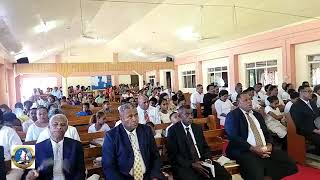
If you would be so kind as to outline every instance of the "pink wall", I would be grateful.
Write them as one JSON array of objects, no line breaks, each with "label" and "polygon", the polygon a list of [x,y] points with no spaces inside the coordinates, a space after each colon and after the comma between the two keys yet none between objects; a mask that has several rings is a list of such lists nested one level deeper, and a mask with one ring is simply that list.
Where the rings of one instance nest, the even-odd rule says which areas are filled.
[{"label": "pink wall", "polygon": [[[288,82],[295,83],[296,79],[295,58],[295,45],[308,42],[320,40],[320,21],[318,20],[307,22],[307,23],[291,26],[257,35],[246,38],[231,41],[217,45],[197,50],[195,50],[176,56],[175,65],[179,65],[202,61],[215,58],[225,57],[229,57],[230,61],[230,84],[231,90],[238,81],[239,81],[238,56],[242,54],[249,53],[271,49],[276,48],[282,48],[283,66],[283,73],[284,79]],[[196,68],[196,75],[201,74],[202,70],[201,68]],[[175,86],[175,91],[179,87],[177,83]],[[201,76],[200,78],[195,78],[201,81]]]}]

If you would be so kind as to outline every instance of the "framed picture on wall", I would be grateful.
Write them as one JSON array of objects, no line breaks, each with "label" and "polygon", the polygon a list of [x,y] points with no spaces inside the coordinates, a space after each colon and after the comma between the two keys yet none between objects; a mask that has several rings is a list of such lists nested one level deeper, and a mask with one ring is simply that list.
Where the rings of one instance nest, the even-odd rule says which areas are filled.
[{"label": "framed picture on wall", "polygon": [[112,86],[112,84],[111,75],[108,75],[104,76],[92,76],[91,79],[91,84],[92,90],[104,89],[110,86]]}]

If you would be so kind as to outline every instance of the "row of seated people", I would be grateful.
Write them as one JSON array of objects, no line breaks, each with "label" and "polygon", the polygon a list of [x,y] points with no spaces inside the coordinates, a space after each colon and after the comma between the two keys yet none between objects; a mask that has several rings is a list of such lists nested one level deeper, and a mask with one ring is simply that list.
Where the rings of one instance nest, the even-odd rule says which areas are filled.
[{"label": "row of seated people", "polygon": [[[125,177],[129,177],[130,173],[128,166],[132,167],[131,168],[131,175],[136,175],[134,165],[135,163],[130,163],[135,162],[140,160],[136,160],[136,153],[133,149],[135,149],[134,145],[132,145],[131,154],[126,152],[130,152],[130,148],[126,147],[121,150],[120,146],[124,145],[123,141],[129,142],[128,140],[128,136],[123,136],[123,134],[117,134],[124,129],[128,131],[132,130],[132,127],[136,127],[138,132],[137,134],[138,138],[139,144],[143,144],[147,146],[151,146],[151,147],[146,147],[146,149],[137,152],[143,153],[147,153],[147,155],[143,154],[142,153],[142,157],[151,156],[149,157],[153,157],[158,154],[153,151],[147,151],[152,147],[152,140],[149,142],[147,137],[152,137],[151,133],[146,128],[141,135],[143,136],[139,136],[138,128],[141,125],[137,125],[139,121],[148,121],[148,118],[144,116],[142,120],[139,118],[139,113],[135,107],[131,105],[126,108],[126,106],[122,107],[125,108],[120,111],[121,119],[121,124],[107,133],[106,139],[104,144],[103,153],[104,154],[103,159],[103,167],[111,168],[116,173],[115,175],[121,175],[114,177],[119,177],[121,179],[125,179]],[[171,127],[169,131],[168,142],[168,148],[169,156],[173,165],[173,171],[175,176],[179,176],[179,172],[174,170],[180,165],[184,168],[185,162],[191,162],[191,166],[187,166],[186,172],[190,172],[195,177],[191,179],[207,177],[208,171],[199,166],[200,162],[201,161],[197,161],[196,151],[198,152],[198,159],[205,160],[202,158],[208,157],[204,151],[203,148],[205,149],[205,141],[201,140],[201,136],[202,132],[200,134],[195,126],[190,126],[191,112],[190,107],[184,107],[182,106],[179,110],[178,115],[182,122],[183,123],[177,123]],[[257,144],[252,143],[252,138],[250,146],[248,142],[240,142],[245,143],[246,147],[250,148],[250,150],[244,148],[243,151],[247,151],[256,153],[261,155],[261,161],[265,159],[266,162],[272,161],[276,161],[276,158],[273,158],[273,153],[274,153],[271,149],[270,144],[261,144],[257,143]],[[190,137],[187,141],[183,140],[177,140],[177,142],[170,145],[170,137],[173,138],[182,137],[184,136],[170,136],[170,134],[174,134],[174,129],[178,129],[178,133],[183,126],[189,127],[191,132],[190,133],[191,139]],[[157,167],[152,166],[154,160],[158,159],[149,159],[143,158],[143,162],[145,163],[145,171],[143,171],[143,165],[140,172],[148,177],[154,168],[156,169],[158,173]],[[285,173],[279,170],[283,170],[279,168],[277,172],[282,172],[275,174],[268,174],[266,175],[277,177],[281,176],[281,177],[294,172],[294,168],[288,159],[288,166],[291,165],[291,170]],[[230,180],[230,177],[223,168],[217,168],[217,174],[218,176],[220,171],[222,176],[226,178]],[[106,177],[112,179],[112,172],[109,168],[105,173]],[[109,158],[116,158],[111,160],[110,167],[106,166],[104,162],[108,162]],[[110,150],[110,146],[114,146],[113,151],[109,152],[112,154],[104,155]],[[129,164],[127,163],[126,158],[134,156],[135,157],[131,159]],[[245,136],[245,133],[241,131],[241,133],[235,136]],[[148,105],[148,101],[142,98],[144,104]],[[187,130],[184,138],[189,137],[188,132]],[[184,148],[190,146],[190,152]],[[121,158],[116,155],[119,153],[123,155]],[[28,176],[38,175],[32,173]],[[144,142],[145,141],[149,143],[141,143],[140,140]],[[178,162],[179,160],[181,164],[177,163],[176,165],[174,162]],[[169,152],[178,153],[174,155]],[[242,171],[242,175],[245,177],[246,176]],[[193,141],[193,149],[192,144],[190,139]],[[261,167],[263,172],[263,170],[266,167]],[[180,128],[171,128],[178,126]],[[266,156],[272,156],[268,159]],[[257,148],[251,148],[251,146],[255,147]],[[241,128],[239,127],[232,127],[235,128]],[[145,136],[142,134],[147,133]],[[254,170],[250,173],[253,174]],[[229,133],[233,135],[235,133]],[[253,139],[257,139],[255,136]],[[108,137],[110,141],[108,143]],[[123,140],[120,138],[126,138]],[[231,141],[234,138],[230,138]],[[188,144],[182,144],[186,142]],[[181,146],[179,147],[173,147],[175,146]],[[111,134],[115,133],[114,136]],[[247,179],[252,179],[250,178],[244,178]],[[123,115],[121,113],[125,112]],[[181,151],[185,153],[181,153]],[[148,153],[152,152],[152,154]],[[127,115],[125,114],[130,113]],[[248,131],[247,134],[248,137]],[[141,164],[141,158],[140,161]],[[139,172],[136,173],[139,174]],[[110,139],[109,137],[110,134]],[[108,144],[110,145],[105,145]],[[129,143],[124,143],[127,144]],[[117,168],[113,169],[112,168]],[[183,172],[185,171],[180,171]]]}]

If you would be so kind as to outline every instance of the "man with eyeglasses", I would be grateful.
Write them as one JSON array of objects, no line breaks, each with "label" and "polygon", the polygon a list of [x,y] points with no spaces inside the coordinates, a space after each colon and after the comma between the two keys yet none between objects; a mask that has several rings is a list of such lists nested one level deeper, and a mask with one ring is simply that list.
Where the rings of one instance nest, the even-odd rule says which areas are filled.
[{"label": "man with eyeglasses", "polygon": [[312,97],[312,90],[309,86],[305,85],[306,86],[300,86],[298,89],[300,96],[296,103],[293,104],[290,110],[290,113],[295,124],[297,129],[297,133],[301,135],[302,135],[309,140],[314,144],[317,146],[317,152],[320,153],[320,129],[318,129],[315,125],[314,121],[320,114],[319,110],[314,102],[311,101]]}]

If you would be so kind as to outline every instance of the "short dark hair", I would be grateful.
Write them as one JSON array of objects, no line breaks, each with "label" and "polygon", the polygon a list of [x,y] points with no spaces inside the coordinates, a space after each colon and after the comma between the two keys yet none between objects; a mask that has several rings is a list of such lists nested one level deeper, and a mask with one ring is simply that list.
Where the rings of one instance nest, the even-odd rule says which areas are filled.
[{"label": "short dark hair", "polygon": [[314,87],[314,92],[318,92],[316,91],[320,90],[320,85],[319,84]]},{"label": "short dark hair", "polygon": [[214,84],[210,84],[206,86],[208,87],[206,88],[208,92],[210,90],[208,89],[212,86],[215,87],[215,85]]},{"label": "short dark hair", "polygon": [[0,125],[2,125],[4,121],[3,114],[3,113],[0,109]]},{"label": "short dark hair", "polygon": [[219,97],[221,97],[225,95],[229,94],[227,90],[221,90],[219,93]]},{"label": "short dark hair", "polygon": [[271,91],[279,87],[276,87],[278,86],[273,85],[272,84],[269,88],[269,91]]},{"label": "short dark hair", "polygon": [[238,102],[242,95],[247,94],[249,93],[246,91],[242,91],[244,92],[239,93],[236,98],[237,103]]},{"label": "short dark hair", "polygon": [[257,85],[261,85],[262,87],[262,83],[258,82],[260,83],[255,84]]},{"label": "short dark hair", "polygon": [[196,88],[197,86],[197,88],[204,85],[200,84],[197,84]]},{"label": "short dark hair", "polygon": [[288,92],[289,95],[294,92],[296,92],[295,89],[289,89]]},{"label": "short dark hair", "polygon": [[294,99],[299,97],[299,93],[295,91],[290,94],[290,99]]},{"label": "short dark hair", "polygon": [[293,84],[290,83],[286,84],[286,85],[284,90],[287,91],[290,85],[291,85]]},{"label": "short dark hair", "polygon": [[178,112],[173,112],[169,115],[169,119],[171,119],[173,115],[177,113]]},{"label": "short dark hair", "polygon": [[300,87],[299,85],[298,91],[299,93],[305,89],[307,87],[311,87],[307,85],[301,85]]},{"label": "short dark hair", "polygon": [[272,103],[277,100],[279,100],[277,96],[271,96],[266,99],[271,103]]},{"label": "short dark hair", "polygon": [[266,84],[264,88],[266,93],[267,91],[268,93],[269,88],[271,85],[272,84],[267,84],[267,86]]},{"label": "short dark hair", "polygon": [[15,104],[15,108],[19,108],[23,109],[23,104],[21,102],[18,102]]},{"label": "short dark hair", "polygon": [[160,106],[162,102],[167,101],[167,99],[163,99],[163,98],[159,100],[159,104]]},{"label": "short dark hair", "polygon": [[149,101],[155,102],[156,105],[158,102],[158,100],[154,97],[152,97]]},{"label": "short dark hair", "polygon": [[302,86],[310,83],[307,81],[303,81],[302,84]]},{"label": "short dark hair", "polygon": [[248,91],[246,92],[250,91],[254,91],[254,88],[253,87],[249,87],[244,91]]}]

